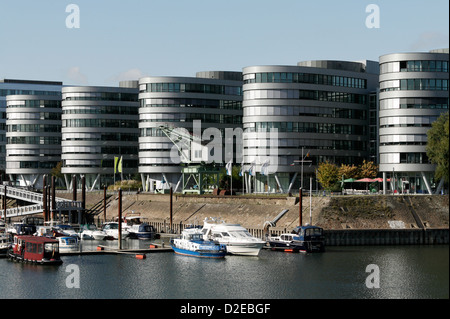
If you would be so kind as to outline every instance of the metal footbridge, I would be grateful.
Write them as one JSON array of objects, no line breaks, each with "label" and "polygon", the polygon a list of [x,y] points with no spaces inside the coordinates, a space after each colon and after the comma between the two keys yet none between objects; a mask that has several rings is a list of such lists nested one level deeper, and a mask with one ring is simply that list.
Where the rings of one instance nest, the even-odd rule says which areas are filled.
[{"label": "metal footbridge", "polygon": [[[31,203],[30,205],[13,208],[5,209],[1,210],[0,215],[3,218],[17,217],[22,216],[43,213],[44,206],[43,201],[43,194],[23,189],[10,186],[0,185],[0,196],[4,196],[18,200],[26,202]],[[62,198],[55,197],[56,206],[52,211],[59,213],[63,212],[76,211],[81,210],[83,206],[81,201],[74,201]],[[6,188],[6,194],[4,193]],[[51,207],[48,204],[47,207]],[[6,210],[6,216],[4,215]]]}]

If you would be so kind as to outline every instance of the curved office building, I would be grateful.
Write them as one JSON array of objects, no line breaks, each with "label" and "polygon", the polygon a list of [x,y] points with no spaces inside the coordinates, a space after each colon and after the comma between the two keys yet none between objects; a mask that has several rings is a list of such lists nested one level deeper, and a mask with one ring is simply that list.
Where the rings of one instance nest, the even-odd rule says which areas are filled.
[{"label": "curved office building", "polygon": [[405,193],[432,193],[439,182],[434,180],[435,165],[430,164],[426,154],[427,132],[435,120],[443,113],[448,111],[448,82],[449,76],[448,69],[449,55],[447,49],[447,53],[401,53],[384,55],[380,57],[379,131],[379,146],[380,159],[379,170],[383,173],[386,189],[396,192]]},{"label": "curved office building", "polygon": [[6,173],[16,186],[25,186],[37,188],[41,188],[43,183],[43,174],[51,174],[52,169],[56,167],[61,160],[61,95],[8,95],[6,100],[7,104],[6,136],[7,140],[6,151]]},{"label": "curved office building", "polygon": [[[139,105],[138,100],[137,80],[130,88],[129,83],[121,82],[119,87],[64,87],[62,91],[62,159],[63,163],[62,172],[65,178],[67,188],[71,188],[71,175],[77,175],[77,181],[84,175],[86,179],[86,187],[90,189],[96,189],[111,185],[116,181],[133,178],[137,174],[138,160],[138,113]],[[122,158],[122,172],[114,171],[115,157]]]},{"label": "curved office building", "polygon": [[[243,69],[243,95],[244,162],[247,172],[252,166],[257,178],[246,183],[248,192],[287,192],[300,187],[303,179],[303,189],[309,189],[311,176],[315,180],[314,173],[318,163],[327,161],[338,164],[359,164],[365,159],[369,159],[369,94],[377,91],[378,81],[378,63],[372,61],[356,62],[334,61],[302,61],[296,66],[251,66]],[[268,163],[268,174],[262,176],[260,172],[264,163]]]},{"label": "curved office building", "polygon": [[[205,128],[217,128],[223,138],[226,127],[233,129],[241,127],[242,113],[242,72],[209,71],[207,72],[198,72],[195,77],[147,77],[139,79],[139,98],[140,102],[139,119],[140,136],[139,141],[139,170],[145,190],[152,191],[173,187],[174,191],[181,191],[181,164],[182,160],[176,152],[171,152],[175,146],[159,127],[166,126],[173,128],[184,128],[190,133],[194,133],[193,121],[200,121],[201,127],[198,135],[203,135]],[[215,162],[222,165],[224,156],[220,156],[219,152]]]}]

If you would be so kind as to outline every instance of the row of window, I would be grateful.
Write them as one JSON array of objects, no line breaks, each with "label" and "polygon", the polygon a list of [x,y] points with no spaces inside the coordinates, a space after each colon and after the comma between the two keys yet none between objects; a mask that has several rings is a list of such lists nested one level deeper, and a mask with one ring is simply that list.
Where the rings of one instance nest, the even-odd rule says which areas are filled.
[{"label": "row of window", "polygon": [[61,120],[61,113],[47,112],[23,112],[17,113],[13,112],[15,113],[6,113],[6,119],[11,120]]},{"label": "row of window", "polygon": [[16,108],[20,107],[31,108],[61,108],[61,101],[59,100],[19,100],[15,101],[7,101],[7,107],[10,108]]},{"label": "row of window", "polygon": [[380,163],[389,164],[430,164],[429,158],[428,157],[426,153],[389,153],[385,154],[380,154]]},{"label": "row of window", "polygon": [[75,127],[88,127],[109,128],[138,128],[138,123],[136,120],[106,119],[67,119],[62,121],[62,128]]},{"label": "row of window", "polygon": [[403,79],[401,80],[396,80],[384,81],[380,83],[380,91],[383,92],[387,91],[406,90],[421,90],[444,91],[448,91],[448,80],[442,79]]},{"label": "row of window", "polygon": [[296,106],[266,106],[249,106],[244,108],[244,116],[305,116],[322,117],[335,118],[358,119],[365,120],[367,117],[367,112],[363,110],[347,109],[340,108],[322,107]]},{"label": "row of window", "polygon": [[397,72],[448,72],[448,61],[444,61],[438,60],[437,61],[431,60],[414,60],[410,61],[402,61],[390,62],[384,63],[380,65],[380,74],[390,73]]},{"label": "row of window", "polygon": [[61,131],[61,125],[47,124],[15,124],[11,125],[7,125],[7,132],[33,132],[40,133],[49,132],[60,133]]},{"label": "row of window", "polygon": [[[321,140],[311,140],[311,143],[306,144],[302,144],[302,146],[307,147],[309,150],[313,149],[324,150],[350,150],[367,151],[367,141],[359,141],[337,140],[330,140],[328,145],[314,145],[314,143]],[[266,147],[264,146],[254,145],[254,142],[252,145],[244,146],[247,155],[253,155],[251,154],[257,155],[261,153],[261,149]],[[292,151],[293,147],[301,152],[301,147],[297,141],[296,146],[277,146],[278,150],[287,149]]]},{"label": "row of window", "polygon": [[366,127],[361,125],[340,124],[330,123],[319,123],[297,122],[258,122],[252,127],[247,127],[244,132],[268,132],[276,130],[279,132],[311,133],[336,134],[347,134],[366,135]]},{"label": "row of window", "polygon": [[11,89],[0,89],[0,96],[4,97],[8,95],[40,95],[57,96],[61,96],[61,92],[57,91],[47,91],[31,90]]},{"label": "row of window", "polygon": [[[88,161],[84,160],[80,161],[68,160],[63,160],[63,164],[62,162],[63,167],[68,168],[78,168],[76,167],[84,168],[88,167],[93,168],[100,168],[98,167],[107,168],[113,168],[114,166],[114,160],[104,159],[106,160],[96,160]],[[125,169],[130,168],[137,168],[138,166],[138,160],[128,159],[123,159],[122,163],[122,167]]]},{"label": "row of window", "polygon": [[437,116],[399,116],[395,117],[391,116],[389,117],[384,117],[380,118],[380,128],[390,127],[413,126],[431,126],[431,124],[437,120]]},{"label": "row of window", "polygon": [[62,154],[121,154],[125,155],[132,154],[138,154],[138,146],[103,146],[105,147],[96,146],[92,147],[88,146],[70,146],[68,147],[62,147]]},{"label": "row of window", "polygon": [[150,99],[141,99],[140,101],[141,107],[183,107],[204,108],[227,109],[238,110],[242,110],[242,101],[225,100],[205,99],[188,99],[180,98],[166,99],[152,98]]},{"label": "row of window", "polygon": [[59,161],[21,161],[19,162],[6,162],[6,165],[7,169],[19,169],[17,168],[24,169],[51,169],[57,166],[58,162]]},{"label": "row of window", "polygon": [[140,93],[151,92],[155,93],[164,92],[173,92],[180,93],[182,92],[189,93],[220,94],[225,95],[233,95],[242,96],[242,86],[215,85],[211,84],[184,83],[150,83],[146,85],[144,91],[141,86]]},{"label": "row of window", "polygon": [[151,113],[149,114],[142,114],[139,121],[140,123],[153,122],[192,122],[195,120],[200,120],[207,123],[232,124],[242,124],[242,116],[229,115],[223,114],[216,114],[194,113]]},{"label": "row of window", "polygon": [[244,100],[265,99],[293,99],[314,100],[332,102],[364,104],[364,106],[367,102],[367,96],[362,94],[358,94],[342,92],[321,91],[317,90],[274,90],[250,90],[244,92]]},{"label": "row of window", "polygon": [[106,114],[129,115],[139,115],[139,108],[137,107],[107,105],[109,106],[83,106],[69,107],[65,106],[63,109],[63,114]]},{"label": "row of window", "polygon": [[289,73],[268,72],[262,73],[248,74],[244,75],[244,84],[257,83],[297,83],[314,84],[336,86],[365,89],[367,88],[367,80],[359,78],[347,77],[331,75],[304,73]]},{"label": "row of window", "polygon": [[48,145],[57,145],[61,144],[61,137],[56,137],[52,136],[48,137],[24,136],[16,136],[12,137],[7,137],[7,144],[27,144]]},{"label": "row of window", "polygon": [[13,148],[15,149],[10,149],[6,150],[7,157],[8,156],[60,156],[61,154],[61,149],[59,148],[48,149],[44,148],[36,148],[32,149],[28,148],[21,149]]},{"label": "row of window", "polygon": [[[166,137],[166,136],[160,128],[156,127],[153,127],[149,128],[141,128],[140,131],[140,137]],[[225,129],[223,128],[215,128],[218,129],[220,132],[222,137],[226,136],[225,135]],[[190,128],[186,128],[190,133],[191,135],[192,133],[192,129]]]},{"label": "row of window", "polygon": [[105,133],[101,134],[79,133],[63,133],[63,141],[122,141],[137,142],[139,138],[139,134],[135,133]]},{"label": "row of window", "polygon": [[384,99],[380,100],[380,110],[393,109],[406,109],[410,108],[421,109],[448,109],[448,98],[394,98],[390,99]]},{"label": "row of window", "polygon": [[119,101],[138,102],[138,93],[129,93],[107,92],[79,92],[77,93],[63,93],[62,96],[63,101],[85,100],[100,101]]}]

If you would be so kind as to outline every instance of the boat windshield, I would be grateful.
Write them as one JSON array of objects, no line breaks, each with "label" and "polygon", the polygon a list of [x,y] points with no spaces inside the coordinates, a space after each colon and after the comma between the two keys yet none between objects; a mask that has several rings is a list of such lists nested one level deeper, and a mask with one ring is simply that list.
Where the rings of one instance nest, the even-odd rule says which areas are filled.
[{"label": "boat windshield", "polygon": [[322,234],[322,229],[320,228],[310,228],[305,230],[307,231],[305,232],[306,236],[321,236]]},{"label": "boat windshield", "polygon": [[191,236],[191,240],[200,241],[198,240],[203,240],[203,235],[199,233],[197,234],[192,234]]},{"label": "boat windshield", "polygon": [[44,251],[47,252],[51,253],[56,252],[60,251],[59,250],[59,246],[58,243],[45,243],[44,247]]},{"label": "boat windshield", "polygon": [[252,235],[247,231],[229,231],[229,235],[232,237],[239,238],[252,238]]}]

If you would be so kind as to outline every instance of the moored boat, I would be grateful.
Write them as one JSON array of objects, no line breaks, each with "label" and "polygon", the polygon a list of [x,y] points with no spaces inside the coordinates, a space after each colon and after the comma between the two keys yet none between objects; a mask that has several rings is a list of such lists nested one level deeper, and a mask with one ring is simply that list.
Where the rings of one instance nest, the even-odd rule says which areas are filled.
[{"label": "moored boat", "polygon": [[292,233],[288,234],[281,234],[280,236],[270,237],[268,239],[268,243],[273,250],[277,250],[297,252],[304,252],[308,253],[317,252],[323,252],[325,249],[323,230],[322,228],[317,226],[306,225],[304,226],[299,226],[294,229]]},{"label": "moored boat", "polygon": [[203,239],[203,234],[200,229],[196,228],[190,228],[182,231],[181,238],[175,238],[171,240],[171,245],[173,249],[176,254],[191,256],[195,257],[210,258],[224,258],[226,254],[227,250],[225,245],[211,241]]},{"label": "moored boat", "polygon": [[65,236],[61,237],[57,237],[56,239],[58,240],[59,244],[59,252],[62,253],[78,252],[79,250],[79,241],[77,237],[71,236]]},{"label": "moored boat", "polygon": [[62,264],[62,260],[60,259],[59,248],[59,244],[57,240],[41,236],[21,235],[15,235],[12,247],[8,250],[7,257],[11,260],[23,262],[27,262],[45,265],[58,265]]},{"label": "moored boat", "polygon": [[266,242],[251,235],[248,230],[239,224],[226,223],[220,220],[205,218],[202,230],[205,239],[213,240],[225,245],[226,245],[228,253],[236,255],[257,256],[262,248],[266,243]]},{"label": "moored boat", "polygon": [[156,231],[154,227],[146,223],[143,223],[139,224],[135,224],[129,227],[128,230],[129,234],[129,238],[134,239],[152,239],[156,236]]},{"label": "moored boat", "polygon": [[98,229],[96,225],[92,224],[85,224],[87,225],[82,225],[80,235],[80,239],[87,240],[103,240],[108,237],[108,234],[103,230]]},{"label": "moored boat", "polygon": [[7,254],[9,248],[12,243],[11,237],[10,234],[6,233],[0,233],[0,257],[5,257]]},{"label": "moored boat", "polygon": [[[112,238],[117,239],[119,238],[119,226],[118,222],[106,222],[103,226],[102,230],[105,231],[108,236]],[[121,232],[121,238],[124,239],[129,235],[129,233],[127,229],[124,229],[124,227],[122,227]]]}]

